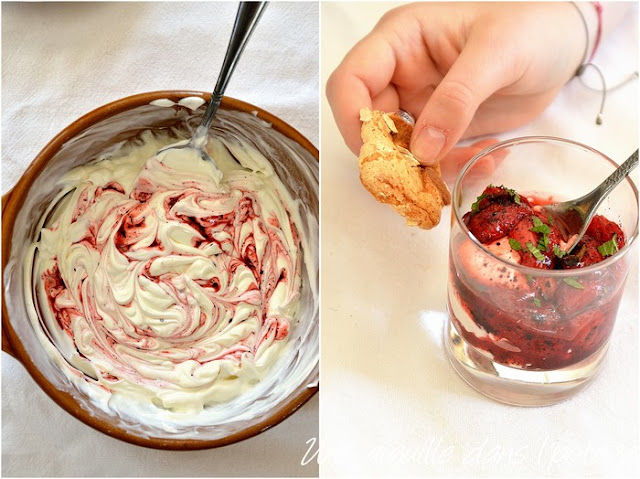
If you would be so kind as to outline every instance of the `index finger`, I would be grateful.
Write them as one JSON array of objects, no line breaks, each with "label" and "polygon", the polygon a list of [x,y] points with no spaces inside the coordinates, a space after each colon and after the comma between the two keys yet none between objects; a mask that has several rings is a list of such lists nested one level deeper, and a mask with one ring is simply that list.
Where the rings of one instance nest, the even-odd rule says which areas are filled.
[{"label": "index finger", "polygon": [[384,91],[389,85],[396,67],[396,59],[395,54],[390,44],[376,32],[372,32],[353,47],[327,81],[326,92],[336,123],[347,145],[357,155],[361,146],[359,110],[364,107],[372,108],[374,98]]}]

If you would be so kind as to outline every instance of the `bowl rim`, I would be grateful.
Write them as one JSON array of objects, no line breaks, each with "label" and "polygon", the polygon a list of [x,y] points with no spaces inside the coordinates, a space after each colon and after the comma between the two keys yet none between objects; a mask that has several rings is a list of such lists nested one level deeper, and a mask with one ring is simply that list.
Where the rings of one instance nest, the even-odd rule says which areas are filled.
[{"label": "bowl rim", "polygon": [[[2,350],[19,361],[42,390],[65,411],[92,428],[110,436],[135,445],[157,449],[180,450],[198,450],[226,446],[254,436],[282,422],[308,401],[319,389],[319,364],[311,372],[306,381],[315,385],[303,389],[297,394],[290,395],[281,407],[257,423],[228,436],[212,440],[176,439],[137,436],[96,417],[81,407],[71,394],[57,389],[34,364],[11,325],[5,299],[5,289],[3,283],[2,292]],[[209,102],[211,93],[191,90],[161,90],[131,95],[101,106],[87,113],[71,123],[46,144],[30,164],[13,187],[2,196],[2,275],[3,279],[11,248],[14,223],[28,191],[35,180],[57,151],[69,140],[98,122],[130,109],[146,105],[155,100],[168,99],[176,102],[187,97],[199,97]],[[271,124],[273,129],[299,144],[319,161],[319,150],[296,129],[274,115],[256,106],[237,99],[224,96],[221,105],[222,109],[255,113],[257,117]]]}]

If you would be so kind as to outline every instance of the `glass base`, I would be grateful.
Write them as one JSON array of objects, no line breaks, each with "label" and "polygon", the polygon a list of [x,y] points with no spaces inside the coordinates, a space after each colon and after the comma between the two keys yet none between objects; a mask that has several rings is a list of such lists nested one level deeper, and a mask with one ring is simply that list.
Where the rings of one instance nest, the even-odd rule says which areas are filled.
[{"label": "glass base", "polygon": [[444,337],[445,350],[450,363],[459,375],[472,387],[487,397],[510,405],[532,407],[552,405],[573,396],[588,385],[594,379],[607,352],[608,342],[594,354],[585,360],[565,368],[551,371],[527,370],[506,366],[493,361],[461,337],[456,330],[449,316],[445,322]]}]

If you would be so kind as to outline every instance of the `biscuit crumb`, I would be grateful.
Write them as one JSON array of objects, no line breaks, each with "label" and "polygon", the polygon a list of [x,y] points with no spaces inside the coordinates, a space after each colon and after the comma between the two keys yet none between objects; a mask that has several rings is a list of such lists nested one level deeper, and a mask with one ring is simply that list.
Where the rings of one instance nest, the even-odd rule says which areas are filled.
[{"label": "biscuit crumb", "polygon": [[372,117],[372,111],[367,108],[362,108],[360,111],[360,120],[363,122],[367,122],[371,121]]}]

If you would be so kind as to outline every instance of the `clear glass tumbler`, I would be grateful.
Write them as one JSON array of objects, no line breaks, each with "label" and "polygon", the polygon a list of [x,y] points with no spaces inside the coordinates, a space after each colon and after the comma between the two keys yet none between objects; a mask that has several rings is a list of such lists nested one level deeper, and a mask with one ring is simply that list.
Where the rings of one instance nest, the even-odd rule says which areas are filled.
[{"label": "clear glass tumbler", "polygon": [[445,325],[445,348],[451,364],[464,380],[481,393],[498,401],[521,406],[539,406],[552,404],[574,395],[594,378],[606,354],[632,257],[633,246],[638,235],[638,190],[629,178],[623,181],[600,206],[598,213],[621,226],[627,245],[603,261],[586,267],[567,270],[542,270],[507,261],[489,251],[469,231],[462,219],[488,184],[503,185],[527,196],[531,195],[551,202],[575,198],[589,192],[618,166],[602,153],[573,141],[549,137],[527,137],[506,141],[486,149],[465,166],[454,185],[450,247],[448,294],[448,318]]}]

